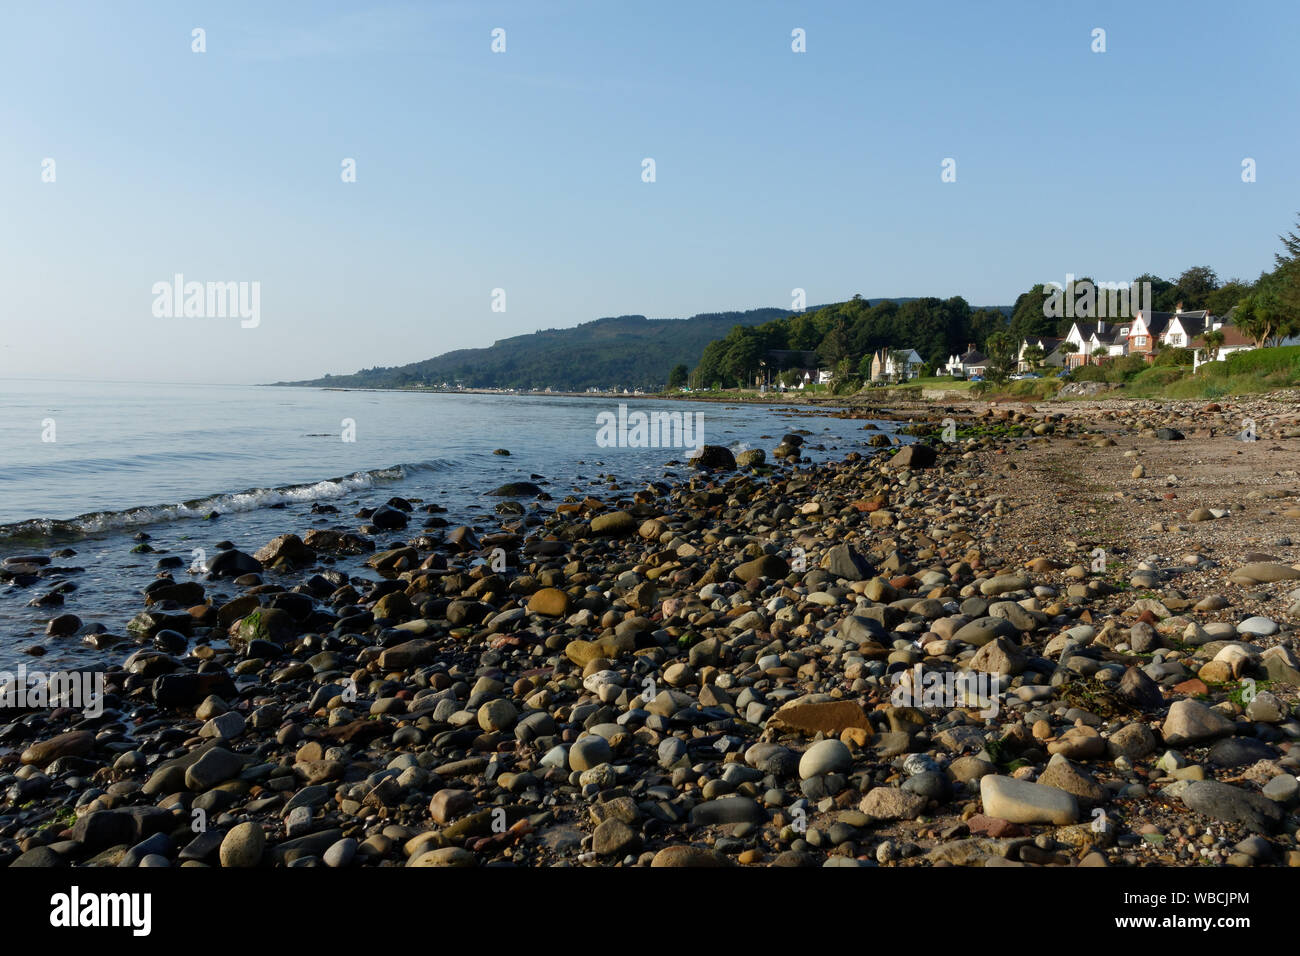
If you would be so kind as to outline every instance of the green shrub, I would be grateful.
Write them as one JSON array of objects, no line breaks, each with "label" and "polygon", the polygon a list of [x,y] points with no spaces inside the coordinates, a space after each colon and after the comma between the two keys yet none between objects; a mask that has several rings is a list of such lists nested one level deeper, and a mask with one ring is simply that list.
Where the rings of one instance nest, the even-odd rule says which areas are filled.
[{"label": "green shrub", "polygon": [[1281,371],[1292,371],[1300,368],[1300,346],[1281,347],[1237,352],[1228,355],[1225,363],[1229,374],[1234,375],[1249,373],[1267,373]]},{"label": "green shrub", "polygon": [[1168,348],[1158,352],[1152,364],[1157,367],[1174,366],[1189,366],[1194,364],[1194,350],[1187,348]]},{"label": "green shrub", "polygon": [[1106,361],[1101,367],[1106,375],[1106,380],[1113,382],[1122,382],[1130,379],[1149,367],[1143,355],[1139,354],[1133,354]]},{"label": "green shrub", "polygon": [[1106,377],[1105,372],[1101,366],[1090,364],[1078,366],[1072,370],[1071,377],[1074,381],[1085,382],[1097,382],[1106,381]]}]

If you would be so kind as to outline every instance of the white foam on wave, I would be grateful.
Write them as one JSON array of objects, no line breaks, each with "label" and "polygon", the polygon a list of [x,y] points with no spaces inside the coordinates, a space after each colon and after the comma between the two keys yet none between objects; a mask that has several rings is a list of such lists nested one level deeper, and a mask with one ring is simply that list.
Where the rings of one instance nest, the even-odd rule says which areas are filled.
[{"label": "white foam on wave", "polygon": [[443,470],[452,467],[454,463],[439,459],[358,472],[345,476],[313,482],[268,488],[253,488],[238,492],[217,494],[183,502],[85,514],[69,519],[32,519],[7,525],[0,525],[0,538],[40,538],[64,535],[78,536],[177,520],[204,518],[213,512],[224,513],[248,512],[280,504],[293,504],[332,499],[371,489],[377,484],[399,481],[414,473]]}]

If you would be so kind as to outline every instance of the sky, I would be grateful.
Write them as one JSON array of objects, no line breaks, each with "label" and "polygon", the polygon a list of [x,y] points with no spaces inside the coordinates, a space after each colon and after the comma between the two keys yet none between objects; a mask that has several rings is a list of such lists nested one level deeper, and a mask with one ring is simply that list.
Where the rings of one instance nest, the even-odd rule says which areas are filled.
[{"label": "sky", "polygon": [[[929,2],[478,2],[44,3],[0,8],[0,378],[260,384],[405,363],[519,334],[630,313],[658,318],[770,306],[790,308],[797,288],[811,305],[864,296],[962,295],[973,305],[1010,304],[1031,285],[1079,274],[1110,282],[1210,265],[1223,280],[1265,270],[1300,211],[1300,80],[1293,58],[1300,8],[1295,2]],[[259,305],[239,316],[168,314],[175,275],[190,283],[238,283]],[[1254,160],[1255,182],[1242,181],[1245,159]],[[955,160],[955,181],[944,182],[944,160]]]}]

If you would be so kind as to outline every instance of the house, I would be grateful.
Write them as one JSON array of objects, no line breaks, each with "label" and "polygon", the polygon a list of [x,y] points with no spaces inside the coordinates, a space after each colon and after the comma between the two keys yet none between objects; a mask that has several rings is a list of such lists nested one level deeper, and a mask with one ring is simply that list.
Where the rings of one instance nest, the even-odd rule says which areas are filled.
[{"label": "house", "polygon": [[1064,343],[1066,339],[1062,338],[1057,343],[1052,351],[1048,353],[1042,363],[1045,368],[1063,369],[1067,365],[1067,354],[1061,347]]},{"label": "house", "polygon": [[[908,380],[918,375],[924,363],[918,352],[914,349],[891,350],[881,349],[873,355],[871,366],[871,381]],[[899,361],[895,361],[895,351],[900,352]]]},{"label": "house", "polygon": [[1117,324],[1099,320],[1095,322],[1077,321],[1073,323],[1062,345],[1069,343],[1075,350],[1067,354],[1066,363],[1070,369],[1085,364],[1099,364],[1103,359],[1122,356],[1126,353],[1132,328],[1132,322]]},{"label": "house", "polygon": [[1207,346],[1204,338],[1205,332],[1217,330],[1223,333],[1223,343],[1218,347],[1216,360],[1222,360],[1234,352],[1255,350],[1255,342],[1233,324],[1215,323],[1212,328],[1204,331],[1191,341],[1190,347],[1194,349],[1193,372],[1209,360],[1202,358],[1202,352]]},{"label": "house", "polygon": [[976,350],[973,344],[968,344],[967,351],[961,355],[952,355],[943,370],[950,376],[970,378],[975,377],[983,377],[987,371],[989,360],[987,356]]},{"label": "house", "polygon": [[1187,348],[1196,336],[1211,328],[1214,320],[1207,310],[1184,311],[1180,302],[1174,313],[1170,313],[1147,310],[1140,310],[1132,322],[1128,338],[1127,354],[1141,354],[1148,362],[1152,361],[1159,348]]},{"label": "house", "polygon": [[1103,359],[1122,357],[1127,354],[1132,325],[1130,321],[1117,324],[1098,322],[1098,328],[1093,332],[1091,354],[1099,362]]},{"label": "house", "polygon": [[1164,333],[1160,338],[1160,344],[1165,347],[1174,348],[1191,348],[1193,340],[1199,335],[1222,324],[1222,320],[1211,315],[1208,310],[1183,311],[1180,304],[1175,313],[1170,316]]},{"label": "house", "polygon": [[[1059,337],[1052,337],[1039,336],[1024,339],[1017,353],[1017,371],[1022,373],[1032,371],[1031,363],[1025,359],[1025,351],[1031,347],[1036,347],[1042,350],[1044,364],[1054,364],[1059,366],[1062,362],[1058,352],[1058,348],[1063,339]],[[1055,355],[1059,358],[1055,363],[1050,362],[1050,358]]]},{"label": "house", "polygon": [[1072,325],[1062,344],[1066,353],[1066,363],[1068,368],[1074,368],[1087,363],[1088,359],[1088,353],[1091,349],[1090,338],[1095,330],[1096,323],[1075,321]]}]

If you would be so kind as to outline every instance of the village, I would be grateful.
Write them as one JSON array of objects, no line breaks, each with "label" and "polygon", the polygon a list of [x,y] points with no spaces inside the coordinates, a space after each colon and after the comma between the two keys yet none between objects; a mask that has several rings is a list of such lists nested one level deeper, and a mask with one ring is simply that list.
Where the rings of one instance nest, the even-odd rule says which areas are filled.
[{"label": "village", "polygon": [[[1208,362],[1221,361],[1232,353],[1257,349],[1258,343],[1233,323],[1233,313],[1217,317],[1205,309],[1184,311],[1180,303],[1172,313],[1139,308],[1134,315],[1115,322],[1105,318],[1074,320],[1065,336],[1031,336],[1021,339],[1016,349],[1014,379],[1041,377],[1045,375],[1068,376],[1072,370],[1085,365],[1099,365],[1113,359],[1137,355],[1151,363],[1164,349],[1188,349],[1194,371]],[[867,385],[900,384],[929,375],[978,382],[988,377],[993,365],[993,358],[970,342],[964,352],[950,355],[944,364],[931,368],[915,347],[880,349],[872,354]],[[819,364],[817,351],[773,350],[766,353],[753,383],[761,389],[800,390],[834,385],[835,372]],[[1300,335],[1278,339],[1277,346],[1300,345]]]}]

